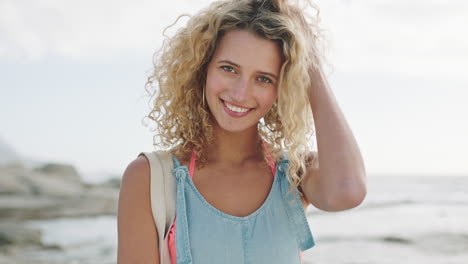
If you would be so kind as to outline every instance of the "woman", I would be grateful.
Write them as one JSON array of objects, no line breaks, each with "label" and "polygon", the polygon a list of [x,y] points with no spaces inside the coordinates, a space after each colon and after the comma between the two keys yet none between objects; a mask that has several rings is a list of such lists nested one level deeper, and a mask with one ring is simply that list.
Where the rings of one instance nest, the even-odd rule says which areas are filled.
[{"label": "woman", "polygon": [[[160,148],[168,148],[174,159],[174,175],[177,179],[177,204],[176,219],[169,234],[171,263],[300,263],[300,253],[315,244],[305,217],[305,211],[310,204],[324,211],[339,211],[359,206],[366,194],[365,169],[358,146],[323,74],[318,35],[319,31],[316,20],[307,19],[300,8],[284,0],[233,0],[215,2],[192,18],[172,38],[168,39],[156,60],[154,72],[148,82],[150,88],[155,82],[154,107],[148,116],[158,124],[155,145]],[[124,174],[119,201],[119,240],[118,263],[159,263],[157,232],[152,217],[149,196],[149,165],[144,156],[139,156],[128,167]],[[309,143],[314,132],[314,126],[319,151],[311,153]]]}]

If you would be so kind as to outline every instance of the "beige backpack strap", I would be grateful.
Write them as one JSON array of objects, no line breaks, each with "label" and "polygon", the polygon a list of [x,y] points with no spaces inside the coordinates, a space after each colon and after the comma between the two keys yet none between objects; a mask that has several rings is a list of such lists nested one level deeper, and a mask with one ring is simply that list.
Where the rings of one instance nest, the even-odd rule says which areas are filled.
[{"label": "beige backpack strap", "polygon": [[169,152],[165,151],[160,151],[155,153],[159,158],[161,162],[164,176],[165,192],[165,202],[166,212],[165,217],[166,215],[165,224],[165,237],[166,237],[173,222],[175,217],[176,209],[176,179],[173,174],[174,165],[173,161],[172,156]]},{"label": "beige backpack strap", "polygon": [[175,216],[176,183],[172,173],[173,164],[171,154],[168,152],[143,152],[138,155],[143,155],[148,159],[150,166],[150,194],[152,214],[158,233],[160,263],[163,264],[170,263],[169,253],[166,238],[171,224]]}]

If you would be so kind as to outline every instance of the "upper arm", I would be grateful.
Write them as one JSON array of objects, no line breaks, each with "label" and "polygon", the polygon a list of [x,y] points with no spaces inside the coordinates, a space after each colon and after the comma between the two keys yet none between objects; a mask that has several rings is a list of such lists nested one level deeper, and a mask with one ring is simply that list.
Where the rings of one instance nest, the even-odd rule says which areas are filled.
[{"label": "upper arm", "polygon": [[117,218],[118,234],[118,252],[117,260],[118,264],[128,264],[126,263],[137,264],[150,263],[159,264],[159,251],[158,234],[154,222],[152,214],[150,196],[150,168],[147,160],[144,156],[140,156],[130,163],[124,173],[120,190],[118,205],[118,214]]},{"label": "upper arm", "polygon": [[[305,197],[309,203],[322,210],[332,212],[345,210],[353,208],[359,205],[364,198],[365,194],[365,186],[364,189],[364,196],[362,194],[363,187],[362,189],[361,179],[356,177],[352,178],[345,174],[346,177],[341,177],[344,174],[330,175],[320,175],[324,173],[320,171],[317,152],[311,152],[311,154],[315,160],[307,167],[305,176],[301,182],[301,186]],[[351,180],[357,182],[355,183],[346,185],[345,182]],[[351,179],[349,180],[345,178],[347,177]]]},{"label": "upper arm", "polygon": [[317,208],[324,210],[326,207],[326,201],[320,197],[325,197],[325,194],[322,194],[320,188],[317,188],[320,186],[319,182],[319,174],[320,170],[318,160],[318,152],[310,152],[310,156],[307,158],[313,161],[306,167],[306,173],[303,178],[301,182],[301,188],[303,192],[305,199],[302,201],[313,205]]}]

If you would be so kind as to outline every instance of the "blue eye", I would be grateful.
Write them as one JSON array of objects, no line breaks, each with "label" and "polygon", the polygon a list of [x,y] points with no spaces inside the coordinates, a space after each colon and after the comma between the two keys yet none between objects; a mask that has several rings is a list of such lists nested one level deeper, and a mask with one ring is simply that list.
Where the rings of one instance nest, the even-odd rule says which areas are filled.
[{"label": "blue eye", "polygon": [[225,65],[220,67],[225,71],[234,73],[235,72],[234,68],[230,66]]},{"label": "blue eye", "polygon": [[269,83],[272,83],[271,79],[270,79],[266,77],[262,76],[257,79],[261,82]]}]

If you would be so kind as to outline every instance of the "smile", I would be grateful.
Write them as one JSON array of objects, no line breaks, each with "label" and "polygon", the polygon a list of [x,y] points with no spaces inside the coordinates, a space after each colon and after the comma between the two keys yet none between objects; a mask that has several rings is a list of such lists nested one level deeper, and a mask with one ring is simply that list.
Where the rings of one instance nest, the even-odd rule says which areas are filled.
[{"label": "smile", "polygon": [[228,102],[221,99],[220,100],[222,101],[224,108],[228,114],[234,117],[242,117],[244,116],[252,110],[255,108],[246,108],[238,106],[228,103]]},{"label": "smile", "polygon": [[250,110],[249,108],[243,108],[235,106],[225,101],[224,102],[224,103],[229,110],[240,113],[246,112]]}]

